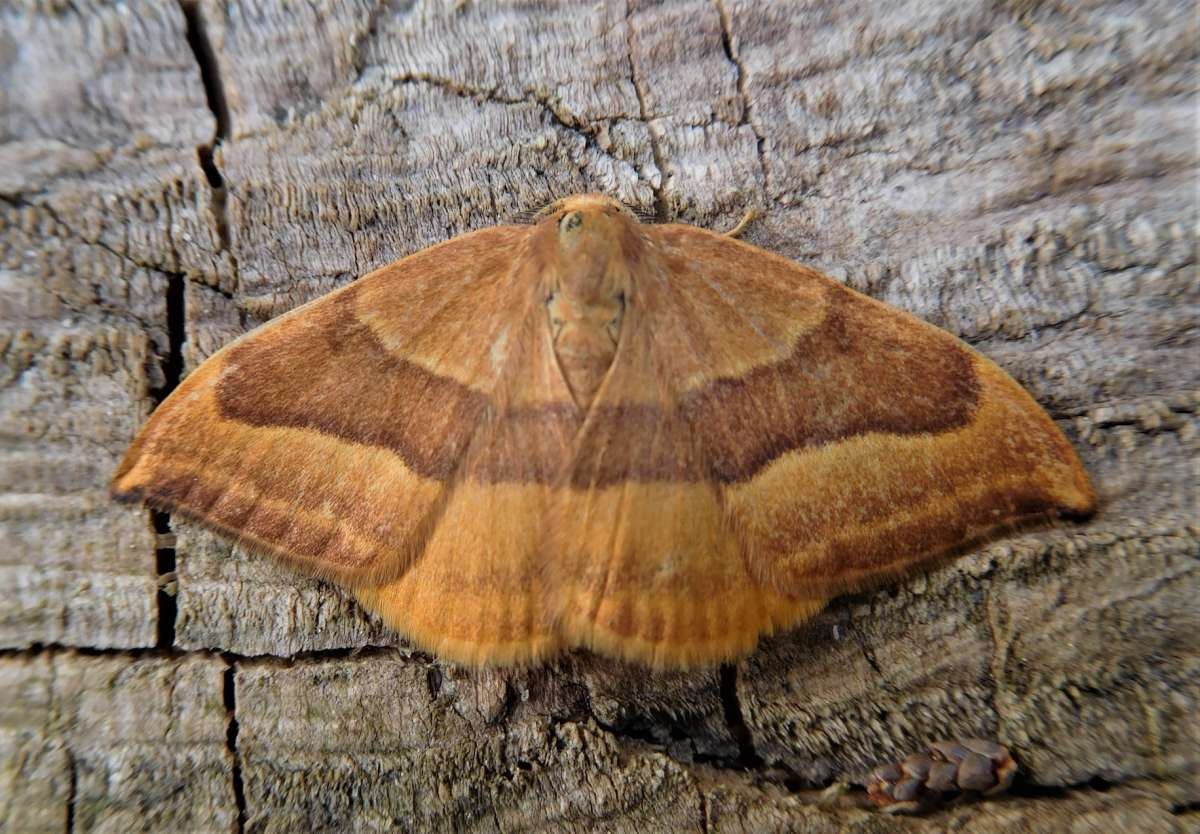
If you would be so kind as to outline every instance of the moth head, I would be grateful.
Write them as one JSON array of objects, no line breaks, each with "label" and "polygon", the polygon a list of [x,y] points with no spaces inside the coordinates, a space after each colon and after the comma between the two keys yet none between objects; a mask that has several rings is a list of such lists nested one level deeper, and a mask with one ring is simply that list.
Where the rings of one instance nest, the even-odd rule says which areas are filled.
[{"label": "moth head", "polygon": [[630,282],[630,275],[641,258],[644,232],[636,215],[618,201],[602,195],[589,194],[570,197],[557,201],[545,210],[533,233],[531,243],[540,256],[539,260],[548,292],[565,293],[587,306],[622,304]]},{"label": "moth head", "polygon": [[653,215],[629,207],[617,200],[602,194],[590,193],[569,196],[555,201],[536,212],[531,219],[532,224],[539,224],[550,218],[561,218],[564,214],[575,211],[599,210],[608,213],[619,214],[636,223]]},{"label": "moth head", "polygon": [[[605,252],[616,255],[626,248],[630,238],[638,234],[639,219],[632,211],[617,200],[598,194],[574,195],[557,201],[544,211],[538,223],[546,239],[555,238],[557,247],[566,254],[596,255]],[[554,232],[553,237],[548,233],[552,225]]]}]

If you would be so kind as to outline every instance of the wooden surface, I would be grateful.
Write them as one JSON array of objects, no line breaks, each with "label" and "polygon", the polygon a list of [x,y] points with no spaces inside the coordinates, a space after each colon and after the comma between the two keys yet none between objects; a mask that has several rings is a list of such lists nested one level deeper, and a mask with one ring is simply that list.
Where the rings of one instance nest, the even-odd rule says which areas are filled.
[{"label": "wooden surface", "polygon": [[[1182,831],[1200,828],[1200,607],[1198,503],[1197,18],[1189,2],[826,2],[374,3],[23,1],[0,9],[0,646],[0,831],[786,831]],[[198,529],[109,503],[105,484],[135,429],[181,374],[253,325],[413,250],[583,190],[602,190],[661,216],[724,229],[750,206],[766,209],[747,239],[812,265],[962,336],[1024,383],[1079,447],[1104,503],[1094,521],[1013,535],[893,589],[840,600],[808,627],[770,640],[742,664],[706,673],[658,676],[579,653],[535,671],[471,673],[408,650],[339,592],[232,549]],[[1016,795],[911,818],[861,809],[860,793],[820,802],[823,787],[860,779],[872,765],[951,735],[988,735],[1009,745],[1023,768]]]}]

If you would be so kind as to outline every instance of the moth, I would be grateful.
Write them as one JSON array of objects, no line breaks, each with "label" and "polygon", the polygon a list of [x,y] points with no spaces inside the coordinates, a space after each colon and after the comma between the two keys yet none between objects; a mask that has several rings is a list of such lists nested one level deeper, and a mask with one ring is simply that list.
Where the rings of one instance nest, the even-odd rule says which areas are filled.
[{"label": "moth", "polygon": [[949,334],[796,263],[725,235],[683,224],[644,225],[622,204],[597,194],[554,202],[533,224],[498,226],[463,235],[390,264],[248,333],[205,361],[158,407],[129,450],[113,481],[114,497],[179,513],[303,572],[340,584],[412,643],[465,664],[528,664],[577,646],[662,668],[711,665],[750,652],[761,636],[799,624],[841,593],[878,586],[1023,521],[1091,514],[1096,498],[1079,458],[1049,416],[1005,372]]}]

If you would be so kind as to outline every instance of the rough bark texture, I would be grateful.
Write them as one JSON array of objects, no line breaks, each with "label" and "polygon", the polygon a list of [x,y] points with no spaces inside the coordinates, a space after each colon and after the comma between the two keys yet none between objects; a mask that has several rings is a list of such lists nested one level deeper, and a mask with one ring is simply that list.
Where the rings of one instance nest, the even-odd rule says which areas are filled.
[{"label": "rough bark texture", "polygon": [[[1197,509],[1197,16],[1186,0],[799,2],[416,3],[25,0],[0,9],[0,645],[0,831],[576,830],[581,831],[1184,831],[1200,826],[1200,626]],[[197,529],[109,503],[105,483],[140,422],[186,371],[245,329],[408,252],[580,190],[602,190],[666,217],[722,228],[752,205],[767,209],[747,237],[960,334],[1028,387],[1079,447],[1104,499],[1094,521],[1014,535],[897,587],[838,601],[812,625],[768,641],[744,663],[705,673],[658,676],[579,653],[535,671],[469,673],[407,649],[339,592],[244,555]],[[1023,767],[1015,796],[905,818],[861,808],[861,792],[824,800],[820,789],[954,734],[997,737]]]}]

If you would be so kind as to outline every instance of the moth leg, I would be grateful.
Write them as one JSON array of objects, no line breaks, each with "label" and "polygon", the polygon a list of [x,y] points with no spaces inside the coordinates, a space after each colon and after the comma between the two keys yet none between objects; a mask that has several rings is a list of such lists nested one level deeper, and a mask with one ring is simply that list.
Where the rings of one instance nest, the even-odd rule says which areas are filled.
[{"label": "moth leg", "polygon": [[970,791],[990,796],[1004,792],[1010,786],[1018,768],[1007,748],[995,742],[977,739],[934,742],[926,752],[913,754],[901,761],[885,764],[873,770],[867,787],[869,796],[876,804],[886,807],[899,803],[914,803],[937,798],[945,793]]},{"label": "moth leg", "polygon": [[742,217],[734,227],[723,233],[724,236],[732,238],[739,238],[745,231],[750,224],[760,216],[760,211],[755,208],[750,208],[744,213]]}]

